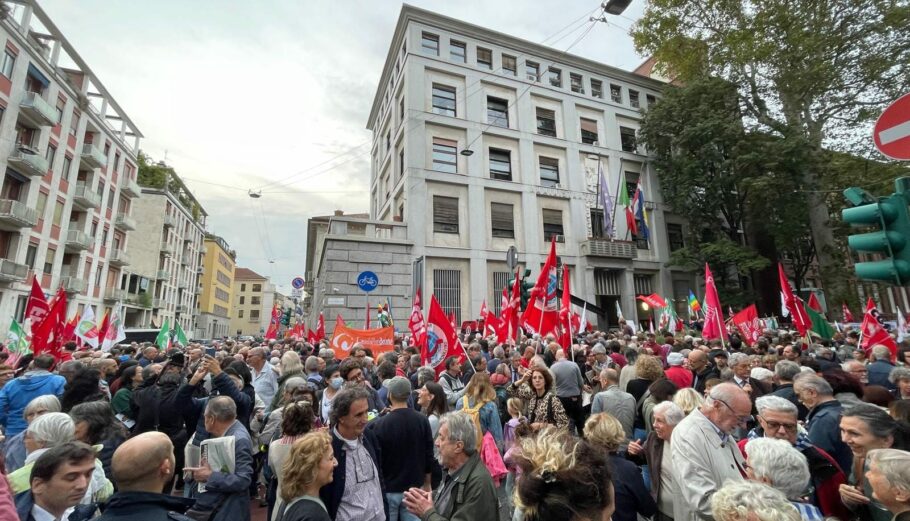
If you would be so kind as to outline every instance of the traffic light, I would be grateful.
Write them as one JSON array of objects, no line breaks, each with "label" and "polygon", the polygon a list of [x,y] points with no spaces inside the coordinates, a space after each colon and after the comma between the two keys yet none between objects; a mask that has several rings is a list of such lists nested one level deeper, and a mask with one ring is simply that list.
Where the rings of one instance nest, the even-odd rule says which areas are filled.
[{"label": "traffic light", "polygon": [[849,188],[843,192],[845,197],[857,206],[842,210],[842,220],[852,225],[877,226],[882,230],[848,236],[848,245],[853,251],[879,253],[885,257],[881,260],[866,262],[860,262],[855,265],[855,272],[858,278],[866,280],[885,282],[897,285],[910,285],[910,246],[907,241],[910,236],[910,212],[907,207],[910,202],[910,176],[895,180],[896,193],[876,200],[859,188]]},{"label": "traffic light", "polygon": [[284,326],[289,326],[290,324],[292,309],[288,308],[283,315],[281,320],[281,324]]}]

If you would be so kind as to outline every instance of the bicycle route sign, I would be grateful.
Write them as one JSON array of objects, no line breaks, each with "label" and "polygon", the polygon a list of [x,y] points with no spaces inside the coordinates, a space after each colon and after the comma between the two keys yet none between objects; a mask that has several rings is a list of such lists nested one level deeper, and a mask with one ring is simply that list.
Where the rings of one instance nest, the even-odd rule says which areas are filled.
[{"label": "bicycle route sign", "polygon": [[358,275],[357,280],[358,287],[365,292],[370,292],[374,290],[378,287],[379,281],[378,276],[374,272],[370,271],[363,271]]}]

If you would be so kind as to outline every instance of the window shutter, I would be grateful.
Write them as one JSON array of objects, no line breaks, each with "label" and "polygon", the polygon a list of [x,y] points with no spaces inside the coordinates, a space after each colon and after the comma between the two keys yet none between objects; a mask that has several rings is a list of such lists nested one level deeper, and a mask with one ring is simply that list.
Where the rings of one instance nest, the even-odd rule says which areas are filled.
[{"label": "window shutter", "polygon": [[509,204],[499,203],[491,203],[491,213],[492,235],[495,237],[514,237],[513,205]]}]

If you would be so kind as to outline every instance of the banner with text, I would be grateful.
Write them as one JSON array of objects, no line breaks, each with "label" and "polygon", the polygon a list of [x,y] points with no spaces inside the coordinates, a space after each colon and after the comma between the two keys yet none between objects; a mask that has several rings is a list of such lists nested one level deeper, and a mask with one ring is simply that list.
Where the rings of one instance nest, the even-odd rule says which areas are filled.
[{"label": "banner with text", "polygon": [[381,353],[388,352],[394,350],[394,327],[389,327],[365,330],[355,329],[339,324],[336,325],[331,342],[331,346],[335,353],[336,359],[342,359],[348,357],[351,349],[354,344],[359,342],[365,347],[371,349],[375,361]]}]

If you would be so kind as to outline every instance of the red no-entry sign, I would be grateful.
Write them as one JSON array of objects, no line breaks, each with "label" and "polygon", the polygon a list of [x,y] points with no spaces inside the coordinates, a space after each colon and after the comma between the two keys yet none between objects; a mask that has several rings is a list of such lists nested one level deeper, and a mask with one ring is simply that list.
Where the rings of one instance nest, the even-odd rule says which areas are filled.
[{"label": "red no-entry sign", "polygon": [[890,158],[900,160],[910,160],[910,93],[899,98],[884,111],[876,122],[873,132],[873,138],[875,146],[881,153]]}]

